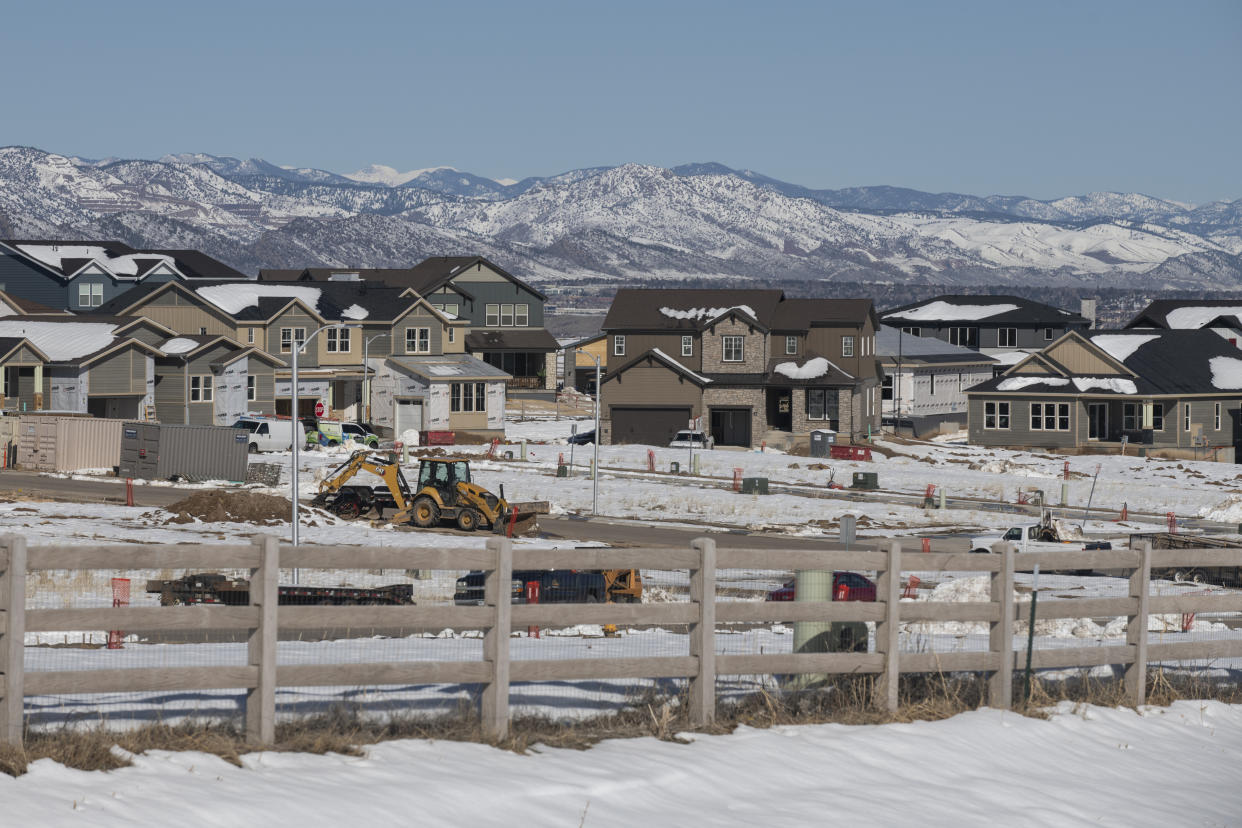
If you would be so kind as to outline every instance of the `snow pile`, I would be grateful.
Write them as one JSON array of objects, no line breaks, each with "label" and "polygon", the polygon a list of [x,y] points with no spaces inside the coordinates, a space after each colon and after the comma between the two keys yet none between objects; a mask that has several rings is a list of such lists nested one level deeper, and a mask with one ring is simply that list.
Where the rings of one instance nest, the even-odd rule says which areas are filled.
[{"label": "snow pile", "polygon": [[961,305],[938,300],[911,310],[891,315],[892,317],[912,321],[937,321],[980,320],[1018,309],[1018,305],[1008,304]]},{"label": "snow pile", "polygon": [[1242,306],[1215,307],[1199,306],[1188,306],[1175,309],[1167,314],[1166,321],[1170,329],[1200,329],[1219,317],[1228,316],[1238,317],[1242,315]]},{"label": "snow pile", "polygon": [[997,390],[1002,391],[1017,391],[1033,385],[1043,384],[1050,386],[1065,386],[1069,385],[1069,380],[1064,378],[1041,376],[1025,376],[1023,377],[1012,377],[1005,379],[998,385]]},{"label": "snow pile", "polygon": [[1216,388],[1224,390],[1233,390],[1242,389],[1242,359],[1231,357],[1214,357],[1209,360],[1209,366],[1212,373],[1212,383]]},{"label": "snow pile", "polygon": [[406,447],[413,447],[419,445],[420,433],[417,429],[408,429],[403,431],[398,441],[403,443]]},{"label": "snow pile", "polygon": [[661,314],[674,319],[701,321],[707,319],[714,319],[732,310],[738,310],[756,319],[755,311],[749,305],[736,305],[738,306],[707,308],[702,307],[679,310],[664,306],[659,309]]},{"label": "snow pile", "polygon": [[830,368],[836,369],[847,377],[852,377],[846,372],[842,371],[834,364],[822,357],[817,357],[807,361],[801,368],[793,361],[781,363],[775,366],[774,372],[793,379],[814,379],[826,375]]},{"label": "snow pile", "polygon": [[169,354],[181,354],[189,352],[195,349],[199,343],[194,340],[186,338],[179,337],[168,340],[160,346],[161,350]]},{"label": "snow pile", "polygon": [[1209,521],[1224,523],[1242,524],[1242,495],[1230,494],[1226,499],[1215,505],[1201,508],[1198,513],[1199,517]]},{"label": "snow pile", "polygon": [[974,471],[979,471],[996,474],[1010,474],[1027,477],[1046,478],[1053,478],[1057,475],[1042,472],[1018,463],[1006,458],[1001,458],[968,464],[968,468]]},{"label": "snow pile", "polygon": [[343,319],[359,320],[363,320],[369,317],[369,311],[357,304],[354,304],[344,310],[341,315]]},{"label": "snow pile", "polygon": [[279,284],[248,282],[240,282],[224,285],[216,285],[198,288],[196,292],[204,299],[229,314],[236,314],[248,307],[257,306],[262,298],[297,299],[315,312],[319,312],[318,304],[322,293],[321,288]]},{"label": "snow pile", "polygon": [[116,339],[114,333],[116,326],[110,323],[31,321],[7,321],[0,319],[0,338],[27,339],[52,361],[66,361],[80,358],[99,351],[112,345]]},{"label": "snow pile", "polygon": [[1160,334],[1107,334],[1090,337],[1093,343],[1118,361],[1123,362],[1131,356],[1142,345],[1160,338]]},{"label": "snow pile", "polygon": [[1081,391],[1088,391],[1096,388],[1120,394],[1133,395],[1139,393],[1133,380],[1124,378],[1106,377],[1078,377],[1073,379],[1074,385]]}]

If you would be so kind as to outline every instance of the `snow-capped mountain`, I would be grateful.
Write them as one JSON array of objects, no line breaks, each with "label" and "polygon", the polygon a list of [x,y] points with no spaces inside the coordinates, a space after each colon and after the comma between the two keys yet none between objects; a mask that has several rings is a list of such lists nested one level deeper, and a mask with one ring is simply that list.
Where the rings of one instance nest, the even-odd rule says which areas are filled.
[{"label": "snow-capped mountain", "polygon": [[936,284],[1078,284],[1222,289],[1242,287],[1242,200],[1195,207],[1136,194],[1093,194],[1047,201],[1018,197],[933,194],[890,187],[815,190],[717,164],[695,164],[669,169],[634,164],[573,171],[506,184],[447,167],[405,172],[377,165],[347,176],[311,168],[290,168],[266,161],[196,154],[168,155],[158,161],[73,159],[26,147],[0,148],[0,235],[5,237],[118,238],[139,247],[197,247],[243,270],[310,265],[397,266],[431,255],[482,253],[529,278],[639,279],[717,276]]}]

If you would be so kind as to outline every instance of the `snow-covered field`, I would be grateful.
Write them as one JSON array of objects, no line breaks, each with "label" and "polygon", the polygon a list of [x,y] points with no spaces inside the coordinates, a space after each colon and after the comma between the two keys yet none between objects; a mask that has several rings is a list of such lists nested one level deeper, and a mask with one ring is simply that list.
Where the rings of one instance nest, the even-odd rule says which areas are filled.
[{"label": "snow-covered field", "polygon": [[606,741],[584,752],[536,746],[524,756],[477,744],[408,740],[376,744],[359,757],[261,752],[244,755],[240,769],[208,754],[157,751],[133,758],[133,766],[105,773],[72,771],[50,760],[37,760],[21,778],[0,777],[5,824],[51,828],[74,825],[125,826],[177,823],[196,826],[417,824],[421,826],[725,826],[785,825],[1056,826],[1101,825],[1121,828],[1242,825],[1242,788],[1237,783],[1237,757],[1242,754],[1242,706],[1181,701],[1165,709],[1126,710],[1061,704],[1047,721],[984,708],[943,721],[873,726],[818,725],[746,728],[721,736],[685,734],[686,745],[647,738]]}]

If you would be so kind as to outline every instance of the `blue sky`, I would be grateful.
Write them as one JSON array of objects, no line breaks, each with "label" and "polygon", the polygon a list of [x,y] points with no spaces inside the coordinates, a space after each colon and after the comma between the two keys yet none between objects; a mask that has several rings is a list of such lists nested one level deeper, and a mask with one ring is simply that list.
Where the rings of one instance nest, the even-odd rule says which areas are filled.
[{"label": "blue sky", "polygon": [[520,2],[392,3],[361,0],[181,4],[115,1],[10,4],[4,12],[0,51],[7,103],[0,141],[87,156],[156,157],[167,152],[198,151],[348,172],[373,162],[404,169],[446,165],[497,178],[552,174],[573,168],[634,162],[663,165],[712,160],[818,188],[888,184],[932,191],[1021,194],[1042,199],[1099,190],[1135,191],[1192,202],[1242,197],[1242,2],[761,2]]}]

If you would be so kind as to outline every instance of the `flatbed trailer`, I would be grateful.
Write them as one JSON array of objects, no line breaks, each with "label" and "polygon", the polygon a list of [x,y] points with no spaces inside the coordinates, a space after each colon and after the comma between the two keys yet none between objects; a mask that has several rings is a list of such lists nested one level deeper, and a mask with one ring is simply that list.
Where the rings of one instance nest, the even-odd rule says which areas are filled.
[{"label": "flatbed trailer", "polygon": [[[243,578],[232,578],[216,573],[196,573],[176,579],[147,581],[146,592],[160,595],[161,605],[213,605],[244,606],[250,604],[250,582]],[[379,587],[372,587],[280,585],[278,589],[278,605],[407,605],[413,603],[413,587],[409,584],[395,584]]]},{"label": "flatbed trailer", "polygon": [[[1150,541],[1153,549],[1219,548],[1242,548],[1242,542],[1228,538],[1213,537],[1204,535],[1161,532],[1130,534],[1131,549],[1140,540]],[[1193,581],[1233,588],[1242,587],[1242,567],[1225,566],[1221,567],[1194,567],[1152,569],[1151,577],[1180,581]]]}]

